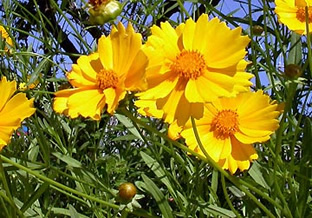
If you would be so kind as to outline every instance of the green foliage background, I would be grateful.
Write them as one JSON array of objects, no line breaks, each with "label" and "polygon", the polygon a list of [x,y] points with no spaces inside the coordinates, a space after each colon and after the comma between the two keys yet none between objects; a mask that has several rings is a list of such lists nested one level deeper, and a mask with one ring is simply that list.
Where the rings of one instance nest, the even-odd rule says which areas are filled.
[{"label": "green foliage background", "polygon": [[[85,3],[72,0],[3,0],[0,4],[1,24],[5,26],[15,43],[15,49],[5,52],[3,43],[0,58],[0,75],[12,80],[29,84],[39,79],[39,85],[34,89],[25,91],[29,97],[34,97],[37,112],[23,124],[28,127],[27,133],[21,129],[14,134],[10,144],[0,152],[0,217],[175,217],[312,217],[311,190],[311,154],[311,82],[312,62],[310,37],[297,35],[278,23],[274,10],[274,3],[266,0],[232,0],[239,6],[228,11],[223,0],[215,7],[217,1],[192,0],[188,1],[153,1],[145,0],[123,1],[124,6],[122,15],[118,19],[125,23],[132,22],[136,30],[142,34],[144,39],[150,34],[149,27],[167,20],[174,26],[182,22],[188,17],[195,19],[203,12],[220,18],[232,27],[243,26],[244,31],[252,40],[248,49],[248,58],[251,62],[247,70],[255,75],[254,90],[263,89],[279,102],[285,102],[285,109],[281,119],[280,128],[267,143],[255,145],[259,154],[259,158],[248,171],[231,175],[216,166],[208,160],[189,155],[190,151],[184,145],[182,140],[175,142],[166,137],[167,125],[159,120],[139,117],[133,104],[133,96],[129,96],[121,104],[115,116],[111,117],[104,113],[100,122],[80,118],[73,120],[53,112],[51,106],[54,92],[69,85],[63,75],[80,55],[89,53],[95,50],[97,39],[103,34],[108,34],[113,23],[97,26],[88,25],[88,16]],[[133,182],[138,189],[135,198],[129,202],[123,202],[118,197],[118,186],[125,182]],[[296,64],[302,67],[302,76],[298,79],[290,80],[283,75],[286,64]],[[259,35],[254,28],[260,28],[263,32]]]}]

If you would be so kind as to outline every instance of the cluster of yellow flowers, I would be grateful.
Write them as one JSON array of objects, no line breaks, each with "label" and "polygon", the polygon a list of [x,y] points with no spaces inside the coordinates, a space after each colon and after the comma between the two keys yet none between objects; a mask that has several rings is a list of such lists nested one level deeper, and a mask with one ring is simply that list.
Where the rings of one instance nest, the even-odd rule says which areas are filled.
[{"label": "cluster of yellow flowers", "polygon": [[[282,109],[278,104],[261,91],[254,92],[250,90],[252,74],[245,72],[248,62],[244,60],[246,53],[246,48],[250,40],[247,36],[242,36],[242,29],[239,27],[232,30],[217,18],[209,20],[208,15],[202,14],[196,22],[190,19],[174,28],[167,22],[151,28],[151,34],[143,46],[141,33],[136,33],[129,22],[127,29],[120,23],[112,29],[108,36],[102,36],[98,42],[98,51],[89,55],[82,55],[72,67],[71,71],[67,73],[67,77],[73,88],[56,91],[53,107],[57,113],[62,113],[72,118],[80,116],[97,120],[101,120],[101,114],[104,110],[113,115],[120,101],[130,92],[139,91],[136,95],[138,99],[135,103],[140,114],[162,119],[169,124],[168,136],[175,140],[183,136],[188,147],[201,155],[207,154],[224,169],[228,169],[231,173],[235,173],[238,169],[242,171],[248,169],[252,161],[259,158],[252,144],[266,142],[279,125],[278,117]],[[23,92],[13,96],[16,89],[16,82],[8,82],[4,76],[0,83],[0,149],[7,144],[13,131],[19,127],[23,119],[34,114],[33,99],[28,100]],[[296,0],[276,0],[276,10],[280,21],[299,33],[306,33],[306,13],[310,24],[310,7],[312,1]],[[196,127],[204,148],[199,147],[191,120],[195,119]]]},{"label": "cluster of yellow flowers", "polygon": [[142,115],[151,116],[162,119],[170,124],[169,136],[175,139],[181,136],[186,139],[186,144],[195,151],[203,155],[195,138],[190,120],[191,117],[195,118],[198,131],[206,151],[213,160],[217,162],[225,169],[229,169],[232,174],[238,169],[243,170],[248,169],[252,160],[257,158],[257,154],[252,144],[256,142],[265,142],[278,127],[278,120],[276,119],[279,114],[278,105],[261,91],[255,92],[250,92],[252,74],[244,72],[248,62],[244,60],[246,53],[245,49],[250,40],[247,36],[241,36],[241,28],[230,30],[225,23],[216,18],[209,20],[208,15],[204,14],[199,17],[197,23],[190,19],[174,28],[167,22],[151,28],[152,34],[142,46],[142,36],[135,32],[131,24],[126,28],[120,23],[113,28],[109,36],[100,38],[98,44],[98,51],[87,56],[81,56],[67,75],[69,81],[74,88],[63,90],[56,92],[53,107],[56,112],[65,114],[73,118],[80,116],[100,120],[101,114],[105,107],[108,113],[113,114],[119,103],[129,91],[140,91],[137,95],[138,99],[135,104]]}]

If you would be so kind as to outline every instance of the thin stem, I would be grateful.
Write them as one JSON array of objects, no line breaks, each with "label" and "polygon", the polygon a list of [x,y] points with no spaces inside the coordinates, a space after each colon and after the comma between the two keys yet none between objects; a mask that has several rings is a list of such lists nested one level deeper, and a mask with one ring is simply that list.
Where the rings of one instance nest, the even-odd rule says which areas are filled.
[{"label": "thin stem", "polygon": [[10,191],[9,186],[7,182],[3,166],[3,163],[1,159],[0,160],[0,169],[1,175],[0,175],[2,180],[3,186],[6,193],[7,199],[6,199],[18,214],[20,217],[24,217],[23,213],[21,212],[14,202],[13,198]]},{"label": "thin stem", "polygon": [[230,175],[219,166],[208,154],[205,150],[205,149],[201,141],[196,127],[195,120],[192,116],[191,119],[194,134],[197,142],[200,148],[205,155],[209,163],[221,173],[221,175],[225,176],[228,179],[235,185],[245,193],[254,203],[258,205],[258,207],[264,211],[269,217],[275,217],[257,198],[250,192],[238,182],[239,180],[238,178],[238,180]]},{"label": "thin stem", "polygon": [[230,175],[225,171],[217,164],[210,158],[210,161],[208,158],[201,155],[178,142],[176,141],[171,140],[168,136],[160,132],[147,124],[141,120],[135,117],[128,111],[124,108],[123,109],[122,107],[121,112],[134,122],[142,126],[147,130],[161,137],[165,140],[170,142],[171,143],[175,146],[190,154],[195,156],[201,160],[207,163],[209,163],[229,180],[240,189],[255,202],[259,207],[265,211],[269,217],[276,217],[260,202],[259,202],[257,198],[249,191],[244,187],[246,187],[255,192],[264,199],[266,200],[281,210],[284,209],[277,202],[268,196],[263,192],[259,190],[253,186],[242,180],[236,178]]},{"label": "thin stem", "polygon": [[[102,200],[84,193],[80,192],[76,190],[66,186],[42,175],[41,174],[26,167],[17,163],[2,155],[0,155],[1,159],[6,162],[34,176],[39,179],[48,183],[67,192],[72,193],[85,198],[91,201],[99,203],[117,210],[119,209],[119,206],[115,204],[105,201]],[[130,213],[141,216],[148,217],[153,217],[152,215],[145,213],[141,213],[134,211],[133,212],[129,211],[129,213]],[[67,196],[71,197],[71,194]]]},{"label": "thin stem", "polygon": [[242,217],[234,207],[230,199],[227,191],[225,182],[224,175],[221,174],[221,179],[222,187],[224,194],[226,200],[232,212],[233,211],[235,213],[236,217],[240,218]]}]

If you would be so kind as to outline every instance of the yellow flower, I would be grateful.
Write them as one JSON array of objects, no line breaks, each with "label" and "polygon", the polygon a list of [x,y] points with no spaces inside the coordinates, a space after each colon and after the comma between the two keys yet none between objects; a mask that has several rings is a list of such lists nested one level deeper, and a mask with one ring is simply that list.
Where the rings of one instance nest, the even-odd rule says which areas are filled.
[{"label": "yellow flower", "polygon": [[16,82],[14,81],[11,82],[7,81],[6,77],[3,77],[0,82],[0,151],[8,143],[13,132],[15,130],[21,126],[21,122],[26,118],[31,116],[35,112],[35,108],[33,107],[33,103],[34,99],[28,100],[24,93],[20,93],[13,95],[16,90]]},{"label": "yellow flower", "polygon": [[77,60],[77,64],[72,64],[72,69],[67,75],[68,80],[74,88],[62,90],[55,93],[55,97],[53,107],[56,112],[66,114],[72,118],[76,118],[80,115],[84,117],[89,117],[95,120],[100,120],[103,109],[106,104],[107,112],[113,114],[118,105],[119,101],[123,99],[128,91],[134,91],[146,89],[145,71],[148,61],[146,56],[141,49],[142,43],[140,33],[135,33],[131,24],[128,25],[127,29],[119,22],[117,30],[114,26],[109,36],[103,36],[99,39],[98,46],[98,52],[91,54],[87,56],[83,55]]},{"label": "yellow flower", "polygon": [[[22,91],[30,90],[36,88],[38,86],[39,82],[39,78],[37,79],[33,82],[29,84],[29,80],[31,79],[31,75],[27,75],[27,78],[28,82],[23,82],[19,83],[18,89]],[[39,74],[39,77],[41,77],[41,74]]]},{"label": "yellow flower", "polygon": [[[3,26],[0,25],[0,33],[2,40],[12,47],[13,46],[13,42],[9,35]],[[5,48],[6,49],[7,49],[6,45]]]},{"label": "yellow flower", "polygon": [[254,76],[244,71],[248,63],[243,59],[246,54],[245,48],[248,44],[250,40],[247,36],[241,36],[241,28],[230,30],[225,23],[216,18],[208,21],[208,15],[202,14],[196,23],[192,19],[188,19],[185,24],[181,24],[175,29],[167,22],[161,24],[161,27],[155,26],[151,27],[152,33],[143,49],[149,59],[149,65],[146,73],[148,84],[148,90],[137,95],[140,99],[135,103],[140,109],[138,111],[144,115],[158,116],[152,113],[156,111],[166,122],[171,123],[175,121],[182,126],[192,116],[199,120],[203,115],[204,102],[210,102],[221,96],[232,97],[238,93],[243,91],[247,91],[252,83],[248,80]]},{"label": "yellow flower", "polygon": [[[307,33],[306,28],[306,20],[307,20],[309,24],[309,32],[312,32],[312,1],[310,0],[275,0],[276,8],[275,7],[275,12],[278,16],[279,21],[287,26],[289,29],[294,31],[300,34],[305,34]],[[306,19],[306,8],[308,13],[308,18]]]},{"label": "yellow flower", "polygon": [[[254,143],[267,141],[272,133],[279,127],[279,122],[277,119],[281,111],[280,107],[275,101],[271,101],[269,97],[261,91],[257,92],[247,92],[238,94],[236,97],[230,98],[223,97],[205,105],[204,115],[202,119],[196,121],[196,127],[202,143],[208,155],[224,169],[228,169],[233,174],[239,169],[242,171],[248,169],[252,161],[259,157],[252,145]],[[186,139],[186,144],[193,150],[203,156],[205,156],[198,144],[195,138],[191,122],[188,122],[182,131],[181,136]],[[173,136],[175,133],[171,133]],[[175,127],[170,129],[175,129]]]}]

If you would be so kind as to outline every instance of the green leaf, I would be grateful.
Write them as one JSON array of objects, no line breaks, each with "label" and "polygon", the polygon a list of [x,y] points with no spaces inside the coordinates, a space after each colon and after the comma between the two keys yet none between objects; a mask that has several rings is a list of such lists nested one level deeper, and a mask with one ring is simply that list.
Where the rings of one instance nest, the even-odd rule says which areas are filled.
[{"label": "green leaf", "polygon": [[26,201],[20,210],[23,212],[24,212],[30,207],[31,207],[34,202],[48,189],[49,185],[49,184],[45,182],[41,185],[40,186],[30,197],[27,202]]},{"label": "green leaf", "polygon": [[[51,211],[55,214],[57,214],[69,216],[73,217],[71,215],[71,211],[69,209],[57,208],[54,207],[53,209],[52,207]],[[79,218],[88,218],[88,217],[80,213],[75,212],[77,213]]]},{"label": "green leaf", "polygon": [[165,172],[157,161],[144,152],[142,151],[141,150],[140,154],[142,157],[142,158],[147,165],[156,175],[166,186],[171,194],[172,194],[174,198],[176,198],[176,194]]},{"label": "green leaf", "polygon": [[51,153],[59,159],[68,164],[68,166],[79,168],[83,167],[82,166],[82,164],[80,162],[73,158],[69,156],[61,154],[62,153],[56,152]]},{"label": "green leaf", "polygon": [[129,131],[130,132],[139,139],[143,141],[143,139],[138,131],[133,124],[126,116],[119,114],[115,114],[115,116]]},{"label": "green leaf", "polygon": [[209,206],[205,209],[208,211],[218,217],[220,216],[221,217],[236,217],[236,215],[230,210],[225,209],[217,206],[215,205],[207,205]]},{"label": "green leaf", "polygon": [[144,174],[142,174],[142,176],[143,180],[146,185],[147,191],[153,196],[156,201],[158,206],[162,213],[162,216],[166,218],[173,218],[172,209],[169,204],[167,200],[163,194],[154,182],[150,179]]},{"label": "green leaf", "polygon": [[79,214],[76,210],[72,205],[69,205],[69,211],[71,218],[80,218]]},{"label": "green leaf", "polygon": [[253,178],[256,183],[267,189],[271,189],[270,188],[266,182],[263,176],[260,168],[262,167],[256,162],[255,161],[252,165],[252,166],[248,172],[249,175]]},{"label": "green leaf", "polygon": [[291,39],[291,46],[288,57],[287,64],[300,64],[300,61],[302,61],[302,49],[301,36],[298,34],[294,32],[292,32]]},{"label": "green leaf", "polygon": [[298,177],[299,189],[297,207],[300,217],[305,217],[307,209],[308,203],[308,198],[310,194],[309,190],[310,188],[310,181],[312,174],[312,169],[311,165],[312,155],[311,143],[312,139],[312,126],[310,118],[306,118],[303,132],[302,151],[303,156],[300,163],[300,176]]}]

